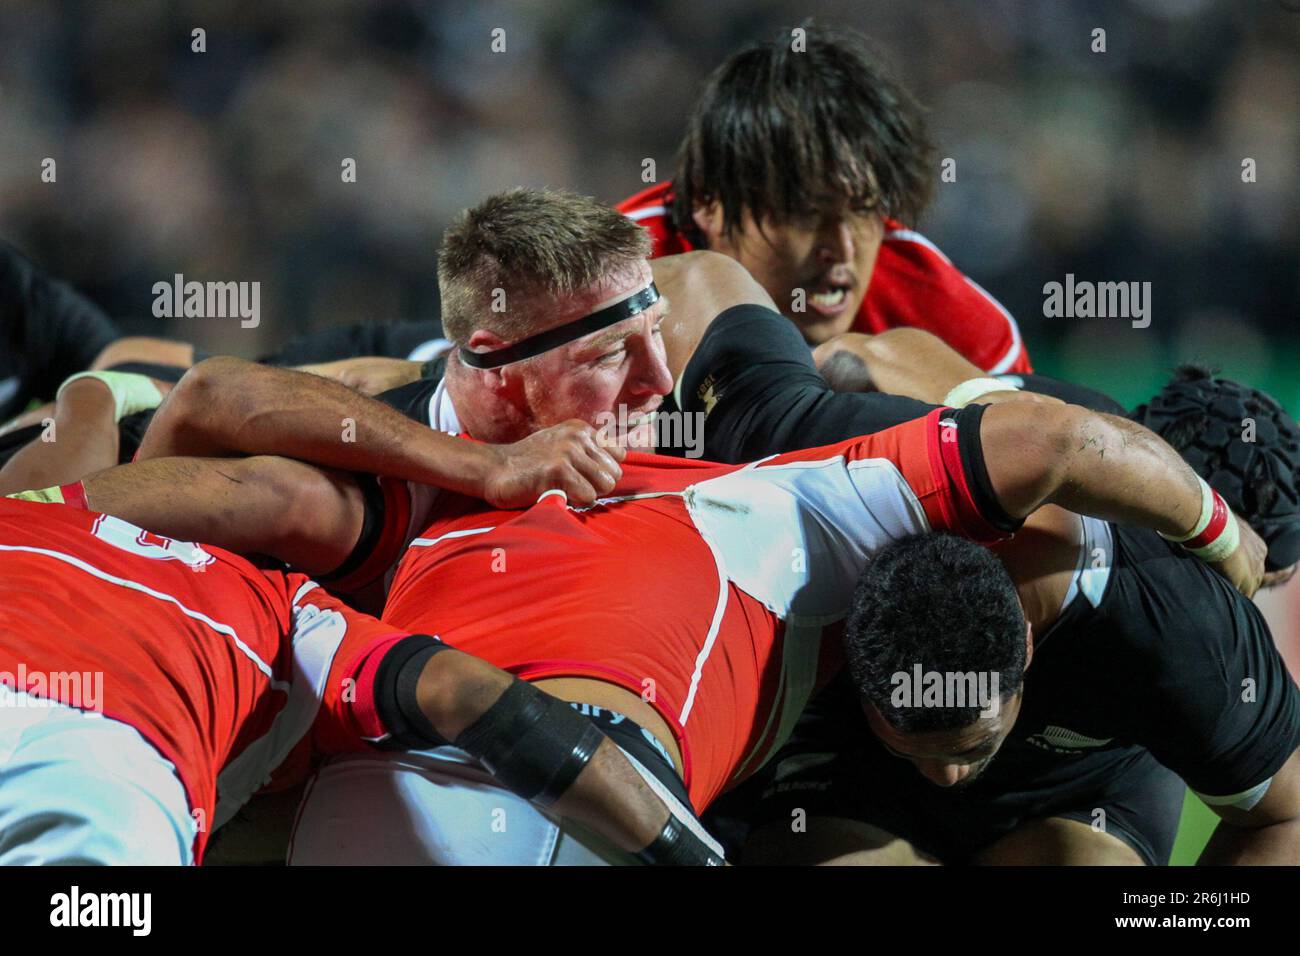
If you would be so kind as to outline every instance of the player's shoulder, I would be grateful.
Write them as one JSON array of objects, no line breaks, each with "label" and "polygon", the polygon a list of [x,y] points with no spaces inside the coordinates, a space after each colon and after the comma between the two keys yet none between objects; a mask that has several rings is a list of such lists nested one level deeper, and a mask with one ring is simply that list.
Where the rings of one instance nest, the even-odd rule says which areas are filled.
[{"label": "player's shoulder", "polygon": [[913,325],[933,331],[974,363],[995,374],[1010,371],[1031,371],[1019,329],[1013,315],[989,292],[962,272],[934,242],[919,232],[893,220],[886,220],[883,241],[858,318],[863,331],[878,331],[899,325]]},{"label": "player's shoulder", "polygon": [[962,272],[934,242],[918,231],[892,220],[886,220],[881,249],[872,278],[873,288],[878,282],[906,284],[913,292],[930,288],[973,308],[999,315],[1009,315],[1001,304]]},{"label": "player's shoulder", "polygon": [[615,208],[635,221],[639,221],[666,215],[670,211],[673,200],[672,182],[668,182],[655,184],[617,203]]},{"label": "player's shoulder", "polygon": [[694,246],[673,224],[671,212],[674,198],[671,181],[652,186],[618,203],[615,208],[649,231],[652,241],[652,258],[693,251]]}]

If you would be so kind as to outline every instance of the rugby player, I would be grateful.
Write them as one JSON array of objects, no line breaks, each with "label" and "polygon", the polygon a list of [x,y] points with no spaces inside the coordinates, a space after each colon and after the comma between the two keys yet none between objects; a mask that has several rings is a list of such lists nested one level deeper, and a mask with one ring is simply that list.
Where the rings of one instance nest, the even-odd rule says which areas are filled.
[{"label": "rugby player", "polygon": [[[386,482],[385,495],[368,503],[340,493],[328,510],[320,500],[318,529],[375,527],[349,559],[350,578],[382,577],[414,530],[419,536],[400,569],[385,614],[403,628],[407,616],[446,616],[438,631],[494,662],[536,680],[563,680],[554,693],[632,718],[663,744],[696,810],[757,765],[793,723],[815,682],[825,626],[843,618],[854,580],[865,558],[892,539],[942,527],[976,537],[999,537],[1046,501],[1184,536],[1201,512],[1201,485],[1176,453],[1132,423],[1089,413],[1072,405],[972,405],[941,426],[941,411],[873,436],[740,469],[648,458],[644,468],[626,469],[620,496],[578,513],[552,495],[521,515],[487,513],[463,499],[442,497],[434,513],[428,498]],[[239,534],[245,548],[266,522],[239,531],[240,515],[222,506],[220,463],[189,462],[185,485],[165,498],[146,480],[174,464],[164,459],[107,471],[83,482],[90,504],[168,532],[206,509],[222,513],[221,535]],[[1259,543],[1244,525],[1240,545],[1221,565],[1231,580],[1252,592],[1263,569]],[[319,540],[299,553],[338,553],[338,544]],[[639,699],[648,676],[658,689],[653,702]],[[333,515],[376,509],[383,520]],[[243,485],[238,500],[248,503],[260,489]],[[695,707],[700,738],[683,719]],[[651,546],[664,549],[660,559],[642,561]],[[723,682],[705,696],[704,677]],[[319,817],[343,820],[339,807]],[[316,783],[313,799],[331,789]]]},{"label": "rugby player", "polygon": [[[746,792],[733,795],[733,811],[760,825],[745,849],[748,862],[901,863],[918,855],[948,863],[1023,864],[1168,864],[1187,783],[1221,818],[1200,862],[1211,864],[1300,863],[1300,695],[1256,606],[1196,560],[1151,532],[1043,508],[1030,517],[1016,538],[987,551],[946,535],[922,535],[884,548],[862,578],[845,634],[852,684],[834,689],[810,707],[793,738]],[[965,678],[998,674],[994,706],[965,692],[926,700],[896,695],[916,672]],[[1213,387],[1198,390],[1218,432],[1240,429],[1246,407]],[[1263,450],[1257,457],[1295,469],[1298,430],[1288,418],[1280,438],[1293,446],[1289,455]],[[1279,579],[1294,573],[1295,548],[1279,558]],[[979,586],[980,604],[967,604],[968,588]],[[1001,601],[988,600],[993,581],[1000,581]],[[1221,450],[1237,458],[1233,438]],[[1282,493],[1295,501],[1292,481]]]},{"label": "rugby player", "polygon": [[591,722],[507,674],[430,637],[404,632],[350,609],[303,575],[261,568],[228,551],[155,535],[114,517],[61,504],[0,498],[0,744],[0,864],[201,863],[209,835],[265,785],[287,786],[318,757],[372,747],[443,739],[476,756],[522,801],[532,800],[579,821],[648,862],[720,863],[720,856],[671,813],[631,762]]},{"label": "rugby player", "polygon": [[[1258,611],[1150,533],[1042,508],[1013,541],[997,548],[1017,586],[1021,603],[1002,605],[1029,625],[1035,678],[1029,679],[1023,720],[1015,720],[1016,695],[997,721],[974,721],[958,710],[950,726],[980,738],[974,761],[1002,754],[966,792],[947,792],[922,778],[949,785],[972,776],[967,759],[916,746],[913,736],[874,716],[870,723],[882,741],[868,737],[856,698],[845,689],[814,706],[784,753],[711,821],[737,844],[747,823],[765,824],[745,850],[749,861],[907,862],[932,858],[951,861],[1167,863],[1187,781],[1224,819],[1205,857],[1209,863],[1294,860],[1296,693]],[[932,337],[911,329],[836,344],[862,365],[866,380],[907,395],[837,394],[786,326],[753,310],[736,310],[710,328],[682,378],[683,407],[707,414],[705,454],[724,460],[747,460],[909,420],[959,391],[979,401],[1042,397],[1003,391],[1014,384],[987,378]],[[1300,555],[1300,494],[1294,480],[1300,449],[1295,423],[1263,394],[1196,376],[1175,382],[1135,415],[1171,439],[1232,507],[1262,528],[1269,546],[1267,583],[1286,579]],[[967,632],[927,617],[907,628],[906,595],[922,594],[918,604],[955,610],[931,591],[932,573],[923,584],[883,578],[861,602],[860,619],[875,622],[868,608],[896,609],[888,627],[862,625],[871,637],[859,659],[889,658],[888,634],[929,634],[954,670],[961,654],[934,635]],[[909,544],[899,576],[947,560],[998,577],[954,544],[939,540]],[[1036,376],[1018,376],[1015,382],[1111,412],[1123,409],[1100,393]],[[1256,444],[1238,440],[1245,420],[1257,421],[1264,437]],[[1249,678],[1259,697],[1248,704],[1229,690]],[[822,818],[798,834],[790,828],[794,811]],[[921,775],[885,748],[913,757]],[[972,742],[952,732],[939,743]]]},{"label": "rugby player", "polygon": [[[495,196],[467,212],[446,234],[441,254],[440,281],[449,329],[459,342],[456,351],[430,364],[429,375],[381,397],[424,427],[401,421],[388,410],[329,379],[222,356],[194,365],[149,424],[147,440],[141,437],[140,414],[121,408],[117,460],[166,455],[218,455],[281,452],[326,465],[349,467],[354,454],[367,457],[372,471],[420,480],[438,446],[428,427],[498,443],[519,441],[538,428],[577,418],[597,425],[602,416],[623,409],[628,435],[606,430],[614,444],[639,446],[653,438],[649,420],[709,319],[712,296],[726,293],[731,301],[751,301],[757,288],[737,264],[717,254],[698,253],[647,263],[647,237],[628,220],[593,200],[568,194],[518,190]],[[500,346],[518,347],[524,338],[533,354],[502,363]],[[493,350],[492,367],[475,367],[473,355]],[[669,315],[669,296],[680,302]],[[30,446],[38,428],[22,438]]]},{"label": "rugby player", "polygon": [[812,346],[849,330],[875,334],[896,327],[913,327],[933,332],[979,368],[993,373],[1030,371],[1030,363],[1015,322],[1006,309],[960,271],[929,240],[909,227],[927,204],[935,173],[934,154],[920,111],[906,90],[885,71],[863,37],[850,30],[805,24],[802,46],[790,30],[734,54],[714,71],[694,107],[680,148],[676,177],[629,198],[617,207],[652,233],[655,257],[708,248],[742,262]]}]

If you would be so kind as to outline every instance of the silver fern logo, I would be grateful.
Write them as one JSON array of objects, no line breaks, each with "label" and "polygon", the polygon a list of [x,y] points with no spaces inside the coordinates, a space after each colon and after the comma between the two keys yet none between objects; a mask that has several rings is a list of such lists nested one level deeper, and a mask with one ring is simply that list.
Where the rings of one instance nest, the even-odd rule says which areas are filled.
[{"label": "silver fern logo", "polygon": [[1054,725],[1049,725],[1042,732],[1031,735],[1028,739],[1029,743],[1042,749],[1049,750],[1059,753],[1079,754],[1107,746],[1113,742],[1114,738],[1096,738]]}]

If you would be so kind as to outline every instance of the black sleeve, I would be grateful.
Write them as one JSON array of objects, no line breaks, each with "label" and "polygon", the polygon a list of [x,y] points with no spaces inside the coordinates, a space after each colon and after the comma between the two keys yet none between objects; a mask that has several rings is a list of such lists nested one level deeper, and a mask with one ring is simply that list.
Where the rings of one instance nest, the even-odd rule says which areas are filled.
[{"label": "black sleeve", "polygon": [[[750,461],[772,454],[820,446],[871,433],[923,416],[936,407],[900,396],[877,393],[835,393],[818,372],[806,344],[792,323],[771,309],[748,304],[724,311],[709,327],[683,373],[680,386],[682,412],[704,414],[704,458],[727,463]],[[661,449],[667,454],[682,454],[680,449]]]},{"label": "black sleeve", "polygon": [[[1011,534],[1019,530],[1025,519],[1013,517],[1007,513],[994,492],[987,470],[980,429],[983,415],[990,405],[973,404],[959,410],[946,412],[941,418],[956,423],[958,460],[954,463],[941,453],[945,467],[957,485],[963,486],[969,493],[975,512],[998,532]],[[978,537],[972,527],[972,536],[982,540],[982,532]]]},{"label": "black sleeve", "polygon": [[0,242],[0,356],[0,379],[16,373],[22,380],[21,390],[0,411],[0,417],[7,417],[8,408],[15,406],[19,412],[30,398],[52,399],[57,388],[67,377],[86,368],[103,348],[119,337],[119,332],[107,314],[67,283],[54,279],[11,245]]},{"label": "black sleeve", "polygon": [[1082,406],[1094,411],[1127,417],[1128,411],[1116,401],[1104,393],[1088,387],[1038,374],[1009,374],[995,377],[1019,385],[1022,389],[1058,398],[1068,403]]},{"label": "black sleeve", "polygon": [[379,356],[405,359],[417,345],[441,335],[441,327],[436,321],[406,321],[381,323],[374,322],[335,327],[301,335],[291,340],[276,353],[262,359],[264,363],[282,366],[293,366],[326,362],[364,356]]},{"label": "black sleeve", "polygon": [[1204,587],[1188,587],[1164,596],[1167,619],[1158,623],[1159,637],[1152,636],[1144,686],[1129,694],[1139,740],[1160,762],[1179,775],[1194,791],[1209,796],[1233,796],[1247,791],[1275,774],[1300,744],[1300,692],[1282,660],[1266,623],[1255,605],[1219,580],[1211,580],[1207,569]]},{"label": "black sleeve", "polygon": [[388,405],[414,421],[432,427],[429,417],[430,402],[438,386],[438,379],[426,377],[399,387],[377,394],[375,399]]}]

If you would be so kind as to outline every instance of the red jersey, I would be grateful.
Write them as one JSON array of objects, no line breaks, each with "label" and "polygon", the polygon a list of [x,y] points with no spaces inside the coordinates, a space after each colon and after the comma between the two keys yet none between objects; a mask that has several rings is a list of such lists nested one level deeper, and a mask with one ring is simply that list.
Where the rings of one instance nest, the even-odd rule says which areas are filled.
[{"label": "red jersey", "polygon": [[[974,364],[992,374],[1032,372],[1015,319],[997,300],[964,274],[928,239],[894,220],[886,218],[884,238],[862,303],[850,331],[872,334],[903,326],[923,329],[933,333]],[[673,197],[671,181],[651,187],[621,202],[616,208],[649,230],[653,243],[652,258],[682,253],[696,248],[669,220]]]},{"label": "red jersey", "polygon": [[356,673],[366,656],[406,635],[350,609],[303,575],[261,569],[222,549],[163,538],[119,519],[67,506],[0,498],[0,681],[37,696],[110,717],[132,726],[175,766],[196,821],[195,860],[201,860],[209,831],[225,822],[254,793],[292,765],[305,769],[312,742],[323,742],[328,750],[364,748],[354,701],[344,677]]},{"label": "red jersey", "polygon": [[[826,640],[848,612],[858,575],[875,550],[910,533],[944,529],[983,541],[1002,537],[975,506],[951,420],[942,427],[939,411],[873,435],[738,466],[629,453],[618,489],[588,510],[569,507],[561,492],[550,492],[525,511],[502,511],[454,494],[440,497],[436,516],[409,545],[397,569],[383,617],[398,628],[434,634],[525,679],[589,677],[621,686],[649,702],[672,729],[683,756],[685,785],[698,812],[728,787],[756,770],[789,733],[812,693],[837,665],[837,643]],[[398,509],[394,521],[409,521],[411,515]]]}]

